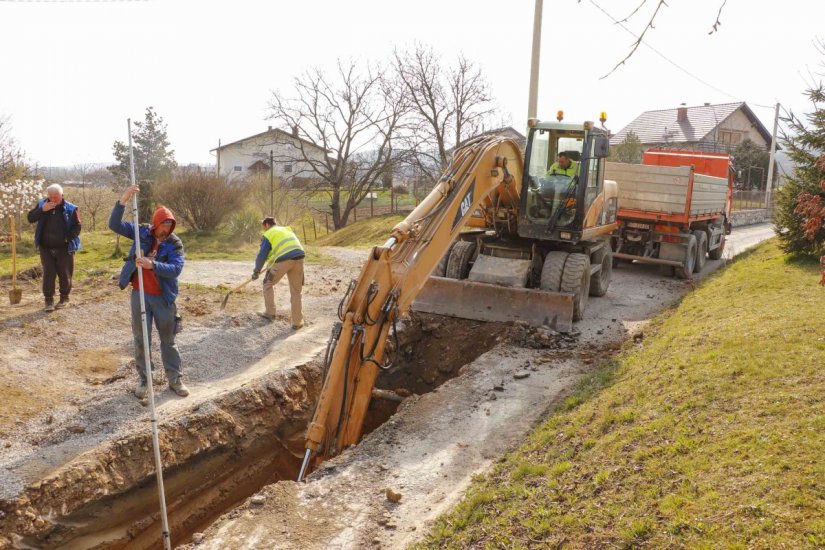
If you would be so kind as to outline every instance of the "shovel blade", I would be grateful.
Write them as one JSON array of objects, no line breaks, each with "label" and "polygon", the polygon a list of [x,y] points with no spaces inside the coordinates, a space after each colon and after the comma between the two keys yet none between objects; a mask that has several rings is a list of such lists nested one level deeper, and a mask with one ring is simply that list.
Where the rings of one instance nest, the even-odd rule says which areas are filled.
[{"label": "shovel blade", "polygon": [[11,305],[15,305],[20,303],[22,299],[22,289],[16,288],[9,291],[9,300]]},{"label": "shovel blade", "polygon": [[534,326],[547,326],[559,332],[569,332],[572,328],[573,306],[573,295],[536,289],[508,287],[486,283],[451,279],[431,276],[412,305],[412,310],[483,321],[504,322],[521,321]]}]

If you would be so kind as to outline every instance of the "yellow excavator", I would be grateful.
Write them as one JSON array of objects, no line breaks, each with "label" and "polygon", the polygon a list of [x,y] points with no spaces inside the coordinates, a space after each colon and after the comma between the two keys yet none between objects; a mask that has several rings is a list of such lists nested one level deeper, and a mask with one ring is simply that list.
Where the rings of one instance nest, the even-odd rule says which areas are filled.
[{"label": "yellow excavator", "polygon": [[[616,227],[617,193],[615,182],[604,180],[604,163],[608,153],[608,133],[589,122],[579,125],[531,120],[525,157],[515,142],[505,137],[479,137],[457,149],[452,163],[434,188],[406,219],[395,226],[385,245],[373,248],[357,279],[352,281],[342,301],[325,357],[324,379],[316,410],[306,435],[306,451],[299,480],[306,474],[312,454],[319,463],[359,441],[376,377],[390,365],[386,352],[391,330],[399,317],[413,307],[418,310],[488,321],[519,320],[567,332],[583,315],[589,295],[603,296],[609,287],[612,262],[609,236]],[[571,175],[548,172],[560,152],[573,159],[576,168]]]}]

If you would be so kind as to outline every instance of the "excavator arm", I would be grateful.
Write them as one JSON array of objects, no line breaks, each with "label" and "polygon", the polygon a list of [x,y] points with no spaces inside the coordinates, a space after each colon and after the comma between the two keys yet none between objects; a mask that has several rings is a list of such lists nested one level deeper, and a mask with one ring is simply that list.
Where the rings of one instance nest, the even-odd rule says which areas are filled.
[{"label": "excavator arm", "polygon": [[442,176],[433,190],[406,219],[394,227],[388,240],[383,246],[373,248],[358,278],[352,282],[339,307],[340,322],[335,324],[326,353],[323,385],[312,421],[306,434],[306,451],[299,479],[303,478],[314,454],[317,464],[359,441],[375,381],[381,369],[388,368],[385,352],[389,334],[399,315],[405,313],[464,226],[472,220],[471,225],[515,231],[523,166],[522,154],[514,141],[500,137],[475,138],[456,151],[453,163]]}]

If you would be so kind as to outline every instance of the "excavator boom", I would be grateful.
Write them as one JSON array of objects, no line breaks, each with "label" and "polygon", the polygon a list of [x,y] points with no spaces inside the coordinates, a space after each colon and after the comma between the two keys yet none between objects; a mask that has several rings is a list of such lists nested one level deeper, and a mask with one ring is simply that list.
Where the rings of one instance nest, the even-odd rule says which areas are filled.
[{"label": "excavator boom", "polygon": [[398,316],[405,313],[427,283],[429,276],[471,217],[486,220],[491,228],[496,223],[515,227],[523,165],[521,151],[513,141],[503,137],[487,137],[473,140],[457,151],[453,163],[431,192],[408,217],[394,228],[386,244],[371,251],[358,278],[350,285],[339,310],[340,322],[334,326],[326,358],[325,377],[314,416],[307,432],[306,443],[307,452],[300,476],[307,471],[310,456],[314,453],[318,462],[336,455],[346,448],[358,442],[376,378],[382,368],[386,368],[385,350],[390,332]]}]

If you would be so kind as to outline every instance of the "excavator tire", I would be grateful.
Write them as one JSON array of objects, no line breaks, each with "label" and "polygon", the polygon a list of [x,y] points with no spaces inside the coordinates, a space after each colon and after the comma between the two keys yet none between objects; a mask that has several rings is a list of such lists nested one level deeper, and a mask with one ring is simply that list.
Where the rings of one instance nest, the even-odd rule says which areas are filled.
[{"label": "excavator tire", "polygon": [[445,277],[453,279],[467,279],[470,269],[470,261],[473,257],[476,247],[476,243],[467,241],[458,241],[452,245],[445,272]]},{"label": "excavator tire", "polygon": [[708,246],[707,233],[702,230],[696,230],[692,232],[697,242],[697,254],[693,269],[694,273],[700,273],[705,266],[708,250]]},{"label": "excavator tire", "polygon": [[609,246],[603,248],[595,253],[593,257],[593,263],[600,262],[602,266],[600,270],[591,277],[589,293],[591,296],[602,297],[607,293],[612,277],[613,262],[612,251]]},{"label": "excavator tire", "polygon": [[452,243],[441,259],[437,265],[433,275],[441,277],[445,277],[447,265],[452,249],[455,243]]},{"label": "excavator tire", "polygon": [[579,321],[583,318],[583,314],[587,304],[590,287],[590,260],[587,255],[580,253],[571,253],[567,258],[561,280],[560,291],[574,294],[573,309],[573,322]]},{"label": "excavator tire", "polygon": [[542,269],[540,281],[540,288],[547,291],[558,292],[560,289],[562,276],[569,253],[561,251],[551,251],[546,255]]}]

